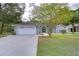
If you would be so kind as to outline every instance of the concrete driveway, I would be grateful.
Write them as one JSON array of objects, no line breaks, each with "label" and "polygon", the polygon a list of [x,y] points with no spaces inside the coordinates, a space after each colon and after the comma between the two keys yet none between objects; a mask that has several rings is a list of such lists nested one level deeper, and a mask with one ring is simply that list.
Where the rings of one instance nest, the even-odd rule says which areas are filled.
[{"label": "concrete driveway", "polygon": [[37,51],[38,37],[39,36],[33,35],[22,35],[24,36],[20,35],[9,35],[9,36],[1,38],[0,39],[0,56],[35,56]]}]

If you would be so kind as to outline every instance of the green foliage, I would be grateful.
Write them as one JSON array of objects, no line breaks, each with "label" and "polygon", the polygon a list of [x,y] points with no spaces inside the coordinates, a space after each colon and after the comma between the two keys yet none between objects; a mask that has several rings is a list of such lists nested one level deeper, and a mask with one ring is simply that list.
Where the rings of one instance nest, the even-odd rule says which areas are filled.
[{"label": "green foliage", "polygon": [[77,9],[74,11],[73,10],[74,14],[71,20],[70,21],[71,25],[73,23],[79,23],[79,8]]},{"label": "green foliage", "polygon": [[[34,9],[33,8],[32,15],[33,13],[33,18],[37,19],[43,22],[44,21],[45,23],[46,20],[50,21],[50,19],[52,23],[55,24],[59,24],[65,22],[67,22],[69,19],[70,21],[70,19],[72,16],[72,12],[68,6],[66,5],[68,4],[64,4],[54,3],[49,3],[51,4],[47,3],[43,3],[45,4],[40,4],[42,5],[38,6]],[[57,22],[56,23],[56,21],[57,21]]]},{"label": "green foliage", "polygon": [[40,23],[40,24],[44,24],[48,25],[49,33],[50,35],[51,33],[50,29],[51,31],[52,28],[50,27],[53,27],[59,24],[63,24],[69,22],[73,15],[72,9],[71,11],[70,8],[69,9],[68,4],[64,3],[43,3],[45,4],[40,4],[40,6],[35,7],[32,11],[33,20],[34,19],[38,21],[39,19]]},{"label": "green foliage", "polygon": [[4,24],[13,24],[17,23],[21,21],[21,17],[24,12],[25,4],[23,3],[0,3],[0,18],[1,26],[0,33],[2,34],[4,26]]},{"label": "green foliage", "polygon": [[60,31],[62,32],[61,33],[65,34],[66,32],[66,30],[64,29]]},{"label": "green foliage", "polygon": [[79,23],[79,8],[77,9],[74,11],[73,10],[74,14],[72,18],[71,17],[70,23],[71,23],[73,27],[72,30],[73,35],[75,30],[74,29],[74,25],[77,23]]},{"label": "green foliage", "polygon": [[12,32],[12,35],[16,35],[16,33],[14,32]]},{"label": "green foliage", "polygon": [[[19,4],[19,3],[2,3],[0,7],[2,8],[0,9],[0,20],[1,22],[5,22],[5,23],[17,23],[18,21],[20,21],[21,18],[21,16],[24,13],[24,8],[26,7],[24,5],[23,3],[22,4]],[[21,6],[23,6],[21,7]],[[23,4],[23,5],[22,4]],[[20,6],[21,5],[21,6]]]}]

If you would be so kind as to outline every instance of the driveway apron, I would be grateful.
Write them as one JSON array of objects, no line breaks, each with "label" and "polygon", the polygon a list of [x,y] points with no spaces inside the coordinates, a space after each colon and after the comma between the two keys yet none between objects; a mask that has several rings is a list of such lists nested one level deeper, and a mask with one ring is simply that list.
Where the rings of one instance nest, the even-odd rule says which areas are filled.
[{"label": "driveway apron", "polygon": [[36,56],[37,52],[38,36],[34,35],[9,35],[9,36],[1,38],[0,39],[0,56]]}]

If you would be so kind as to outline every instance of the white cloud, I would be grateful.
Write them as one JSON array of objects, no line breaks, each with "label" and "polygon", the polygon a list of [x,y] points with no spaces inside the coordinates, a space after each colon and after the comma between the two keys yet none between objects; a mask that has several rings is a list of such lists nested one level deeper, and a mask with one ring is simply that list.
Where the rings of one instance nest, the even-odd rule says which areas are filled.
[{"label": "white cloud", "polygon": [[[23,14],[22,19],[23,21],[28,21],[29,19],[29,14],[30,16],[29,9],[30,11],[29,4],[30,3],[25,3],[26,5],[25,9],[25,13]],[[26,19],[27,20],[25,20],[25,19]]]},{"label": "white cloud", "polygon": [[[29,21],[29,18],[30,12],[33,8],[33,6],[31,7],[29,7],[29,3],[25,3],[26,5],[25,12],[22,17],[23,22],[24,21]],[[39,5],[39,3],[35,3],[35,5]],[[27,20],[25,20],[25,19],[26,19]]]}]

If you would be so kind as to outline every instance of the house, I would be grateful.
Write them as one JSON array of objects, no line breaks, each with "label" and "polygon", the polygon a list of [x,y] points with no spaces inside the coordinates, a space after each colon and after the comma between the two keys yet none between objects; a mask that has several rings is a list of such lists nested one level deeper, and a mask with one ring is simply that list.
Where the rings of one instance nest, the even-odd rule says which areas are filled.
[{"label": "house", "polygon": [[[55,30],[57,34],[58,33],[61,33],[61,30],[66,30],[66,32],[73,32],[73,26],[71,24],[66,26],[62,25],[57,25]],[[79,24],[75,24],[74,27],[74,32],[79,32]]]},{"label": "house", "polygon": [[[37,35],[44,33],[48,33],[48,26],[46,25],[40,25],[34,24],[30,22],[28,22],[24,23],[16,24],[14,27],[14,32],[18,35],[28,35],[26,34],[30,35],[28,34],[34,35],[32,34]],[[72,25],[65,26],[61,24],[59,25],[55,26],[57,27],[52,28],[52,33],[61,33],[61,30],[66,30],[66,32],[72,32]],[[75,29],[74,27],[75,31],[75,32],[79,32],[79,24],[75,24]]]},{"label": "house", "polygon": [[[70,23],[70,25],[66,26],[66,32],[72,32],[73,31],[73,27]],[[74,32],[79,32],[79,24],[75,24],[74,27]]]},{"label": "house", "polygon": [[35,25],[31,23],[27,22],[28,23],[24,23],[16,24],[14,27],[14,31],[17,35],[21,35],[32,34],[36,34],[36,25]]},{"label": "house", "polygon": [[17,35],[25,35],[29,34],[27,35],[32,34],[30,35],[34,34],[37,35],[35,34],[39,35],[37,34],[42,34],[43,32],[48,33],[47,26],[43,25],[37,25],[33,23],[29,22],[24,23],[16,24],[14,27],[14,31],[16,34]]}]

